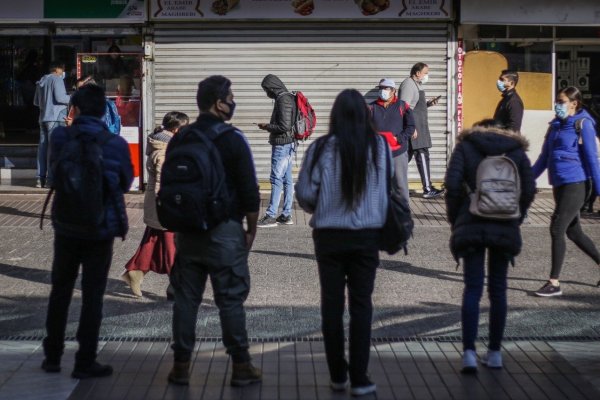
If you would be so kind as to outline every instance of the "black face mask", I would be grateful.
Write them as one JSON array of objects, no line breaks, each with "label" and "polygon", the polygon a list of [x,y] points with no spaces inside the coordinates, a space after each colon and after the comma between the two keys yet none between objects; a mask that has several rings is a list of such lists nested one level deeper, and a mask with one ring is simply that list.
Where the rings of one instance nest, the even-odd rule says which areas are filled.
[{"label": "black face mask", "polygon": [[230,103],[223,101],[223,103],[228,105],[229,109],[229,111],[230,112],[226,113],[222,111],[220,112],[227,118],[223,119],[226,121],[229,120],[233,117],[235,108],[236,108],[236,103],[232,101],[231,103]]},{"label": "black face mask", "polygon": [[272,99],[276,99],[277,96],[273,92],[269,90],[269,91],[266,92],[267,96]]}]

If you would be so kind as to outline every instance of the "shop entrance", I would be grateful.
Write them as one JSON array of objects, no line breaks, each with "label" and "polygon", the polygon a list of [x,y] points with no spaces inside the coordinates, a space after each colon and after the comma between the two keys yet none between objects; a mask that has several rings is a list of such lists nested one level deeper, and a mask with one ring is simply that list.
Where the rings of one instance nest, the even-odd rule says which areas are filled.
[{"label": "shop entrance", "polygon": [[585,45],[579,46],[556,46],[556,89],[558,90],[570,86],[575,86],[583,92],[584,101],[593,112],[600,116],[600,74],[596,73],[591,73],[591,71],[600,71],[600,45],[591,46]]}]

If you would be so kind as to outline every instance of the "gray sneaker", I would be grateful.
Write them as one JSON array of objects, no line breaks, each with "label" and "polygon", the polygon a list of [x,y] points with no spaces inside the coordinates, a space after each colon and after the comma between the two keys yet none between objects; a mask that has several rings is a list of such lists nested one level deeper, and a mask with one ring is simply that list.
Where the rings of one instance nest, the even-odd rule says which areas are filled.
[{"label": "gray sneaker", "polygon": [[258,220],[257,225],[259,227],[264,228],[269,227],[273,227],[277,226],[277,220],[273,217],[269,216],[265,214],[263,217]]},{"label": "gray sneaker", "polygon": [[436,198],[442,196],[445,192],[445,190],[441,189],[437,189],[434,187],[432,187],[428,190],[424,191],[423,196],[424,199],[431,199]]},{"label": "gray sneaker", "polygon": [[556,286],[554,285],[549,281],[537,291],[534,293],[538,296],[543,297],[547,297],[558,296],[562,295],[562,292],[560,288],[560,285]]}]

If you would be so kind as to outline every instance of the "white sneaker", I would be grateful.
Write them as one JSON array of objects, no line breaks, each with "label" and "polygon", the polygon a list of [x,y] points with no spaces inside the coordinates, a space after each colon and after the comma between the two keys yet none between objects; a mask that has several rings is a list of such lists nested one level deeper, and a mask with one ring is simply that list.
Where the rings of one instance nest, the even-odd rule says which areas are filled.
[{"label": "white sneaker", "polygon": [[463,359],[462,368],[461,372],[465,374],[473,373],[477,373],[477,355],[475,351],[469,349],[464,351],[463,355]]},{"label": "white sneaker", "polygon": [[354,396],[361,396],[376,392],[376,384],[372,383],[362,386],[351,387],[351,395]]},{"label": "white sneaker", "polygon": [[481,362],[482,364],[487,366],[488,368],[495,369],[499,369],[503,368],[502,357],[501,352],[499,351],[494,351],[488,350],[487,354],[482,357]]},{"label": "white sneaker", "polygon": [[348,381],[338,383],[331,381],[330,382],[330,388],[334,391],[338,392],[341,391],[345,391],[347,386],[348,386]]}]

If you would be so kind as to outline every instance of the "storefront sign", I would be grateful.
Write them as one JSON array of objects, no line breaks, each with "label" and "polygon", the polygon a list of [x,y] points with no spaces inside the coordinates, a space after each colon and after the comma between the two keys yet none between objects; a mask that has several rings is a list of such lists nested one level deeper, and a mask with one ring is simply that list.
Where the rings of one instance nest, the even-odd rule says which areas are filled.
[{"label": "storefront sign", "polygon": [[369,18],[382,19],[390,19],[449,20],[451,16],[452,0],[297,0],[150,0],[150,19],[157,20],[184,20],[247,19],[365,19]]},{"label": "storefront sign", "polygon": [[483,5],[481,0],[462,0],[460,18],[463,24],[477,24],[516,25],[520,24],[535,25],[576,25],[580,24],[593,25],[600,25],[600,0],[530,0],[526,1],[516,0],[490,1]]},{"label": "storefront sign", "polygon": [[457,48],[457,73],[456,77],[457,81],[457,131],[459,134],[463,128],[463,76],[464,58],[464,54],[463,39],[458,39]]}]

